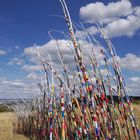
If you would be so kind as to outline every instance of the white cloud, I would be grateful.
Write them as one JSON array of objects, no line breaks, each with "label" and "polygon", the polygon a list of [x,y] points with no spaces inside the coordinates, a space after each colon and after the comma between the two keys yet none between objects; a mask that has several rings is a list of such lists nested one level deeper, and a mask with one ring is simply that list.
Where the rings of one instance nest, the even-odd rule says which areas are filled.
[{"label": "white cloud", "polygon": [[140,77],[130,77],[129,80],[131,80],[133,82],[139,82],[140,84]]},{"label": "white cloud", "polygon": [[24,65],[20,68],[23,70],[28,71],[26,72],[31,72],[36,71],[43,70],[43,67],[40,65]]},{"label": "white cloud", "polygon": [[41,56],[49,61],[48,53],[50,55],[52,62],[56,64],[56,63],[60,63],[60,61],[57,53],[58,43],[59,45],[60,50],[63,54],[64,59],[69,60],[66,62],[70,63],[69,62],[72,57],[68,57],[73,54],[72,53],[72,52],[69,47],[71,47],[70,43],[68,41],[64,40],[58,40],[57,42],[54,40],[52,40],[47,43],[43,45],[38,45],[27,48],[25,48],[24,52],[26,56],[28,56],[31,61],[35,63],[40,63],[38,55],[38,51],[40,55]]},{"label": "white cloud", "polygon": [[140,17],[140,6],[138,6],[134,8],[134,12],[136,16]]},{"label": "white cloud", "polygon": [[24,81],[18,80],[7,80],[6,78],[2,78],[1,80],[0,78],[0,98],[2,99],[6,99],[6,98],[10,99],[17,98],[26,98],[35,96],[36,94],[35,89],[36,91],[36,87],[35,86],[37,85],[33,84],[25,83]]},{"label": "white cloud", "polygon": [[57,50],[58,48],[58,43],[59,45],[60,50],[63,55],[63,57],[64,63],[69,65],[74,64],[74,60],[73,53],[70,48],[71,48],[71,45],[69,41],[62,39],[64,40],[58,40],[57,42],[54,40],[52,40],[47,43],[43,45],[36,45],[35,47],[35,45],[28,48],[25,48],[24,53],[28,58],[29,56],[29,61],[33,63],[33,65],[26,65],[22,66],[22,70],[23,69],[27,71],[31,71],[29,72],[35,71],[42,70],[43,66],[42,68],[40,58],[39,56],[40,56],[44,59],[45,59],[50,63],[51,63],[50,60],[51,57],[52,64],[55,68],[59,69],[61,66],[60,58],[59,58]]},{"label": "white cloud", "polygon": [[126,0],[120,0],[122,1],[115,2],[111,2],[106,5],[104,3],[100,2],[92,3],[80,8],[80,15],[82,19],[89,23],[95,23],[95,21],[101,22],[105,22],[106,23],[111,21],[117,17],[124,16],[126,16],[132,13],[132,3],[131,5],[130,1]]},{"label": "white cloud", "polygon": [[[82,39],[82,38],[86,38],[87,37],[87,33],[93,35],[101,32],[99,32],[99,29],[96,27],[95,26],[92,26],[86,29],[86,31],[84,30],[83,31],[78,30],[75,32],[75,34],[77,38],[81,38]],[[86,33],[86,32],[88,32]]]},{"label": "white cloud", "polygon": [[130,77],[129,80],[130,82],[128,84],[128,89],[129,95],[131,95],[140,96],[140,77]]},{"label": "white cloud", "polygon": [[[92,3],[80,8],[80,16],[83,21],[87,23],[92,23],[90,24],[97,22],[104,25],[104,29],[107,34],[109,37],[128,36],[133,36],[140,28],[140,6],[134,7],[132,5],[130,1],[128,0],[120,0],[122,1],[112,2],[111,2],[106,5],[104,3],[100,2]],[[91,27],[96,28],[92,25],[89,29],[88,27],[89,32],[93,33],[91,34],[96,34],[97,32],[96,30],[93,32]]]},{"label": "white cloud", "polygon": [[28,79],[33,80],[35,79],[34,76],[35,78],[34,73],[29,73],[27,76]]},{"label": "white cloud", "polygon": [[[139,72],[140,70],[140,57],[136,56],[135,54],[129,53],[127,54],[123,57],[122,58],[118,56],[115,57],[115,58],[119,63],[122,69],[128,70],[131,71]],[[112,62],[112,58],[111,57],[108,61],[110,64]]]},{"label": "white cloud", "polygon": [[[38,56],[38,51],[40,55],[40,56],[44,58],[50,63],[50,61],[48,55],[49,54],[51,58],[52,63],[54,67],[60,70],[62,70],[62,68],[61,64],[60,59],[57,52],[58,46],[59,43],[60,53],[61,51],[62,55],[65,65],[66,63],[68,67],[72,67],[75,66],[74,55],[73,50],[73,46],[71,42],[72,41],[66,40],[58,40],[58,45],[55,40],[52,40],[47,43],[41,46],[35,45],[37,46],[30,47],[25,49],[24,51],[25,55],[29,57],[29,61],[30,60],[36,65],[26,65],[22,66],[22,70],[23,69],[27,71],[36,71],[41,70],[42,67],[40,65],[41,63]],[[100,52],[99,48],[97,47],[93,44],[89,44],[89,42],[85,40],[78,40],[78,42],[80,45],[83,53],[84,59],[86,65],[89,65],[90,62],[88,54],[92,55],[92,49],[94,49],[95,56],[96,56],[98,61],[100,61],[103,57],[101,53]]]},{"label": "white cloud", "polygon": [[14,64],[18,65],[22,65],[24,62],[24,60],[16,57],[12,59],[8,64],[9,65],[16,65]]},{"label": "white cloud", "polygon": [[123,69],[134,71],[140,71],[140,57],[139,57],[134,54],[130,53],[128,54],[124,57],[120,59],[120,64]]},{"label": "white cloud", "polygon": [[140,18],[136,16],[132,15],[128,16],[126,19],[122,18],[121,18],[117,20],[115,20],[108,24],[104,29],[104,30],[109,37],[114,37],[123,36],[127,35],[125,36],[133,36],[138,29],[140,29]]},{"label": "white cloud", "polygon": [[6,51],[0,50],[0,56],[5,55],[6,55]]}]

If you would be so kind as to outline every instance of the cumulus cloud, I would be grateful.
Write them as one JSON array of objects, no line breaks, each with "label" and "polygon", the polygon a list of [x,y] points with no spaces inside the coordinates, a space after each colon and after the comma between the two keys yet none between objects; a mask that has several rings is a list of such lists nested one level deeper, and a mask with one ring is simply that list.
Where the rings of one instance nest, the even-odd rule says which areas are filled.
[{"label": "cumulus cloud", "polygon": [[129,83],[128,86],[129,84],[128,89],[129,95],[131,95],[140,96],[140,77],[130,77],[129,79]]},{"label": "cumulus cloud", "polygon": [[[120,0],[122,1],[112,2],[111,2],[106,5],[105,4],[101,2],[91,3],[87,5],[80,8],[80,16],[83,21],[87,23],[92,23],[90,24],[97,22],[104,25],[104,29],[108,36],[110,37],[127,36],[131,36],[135,34],[140,28],[140,7],[138,6],[136,7],[132,6],[131,2],[128,0]],[[96,29],[94,32],[91,30],[92,35],[97,33]],[[90,31],[91,27],[93,27],[95,28],[94,25],[87,29]]]},{"label": "cumulus cloud", "polygon": [[30,59],[28,60],[34,64],[30,65],[26,65],[22,66],[22,70],[23,69],[27,71],[36,71],[41,70],[44,68],[40,65],[42,64],[40,57],[40,56],[44,59],[46,60],[53,65],[53,66],[58,68],[58,70],[61,66],[60,57],[59,59],[58,50],[58,46],[60,51],[63,55],[63,59],[65,64],[72,65],[70,64],[74,63],[74,59],[72,50],[70,42],[66,40],[62,39],[63,40],[52,40],[47,43],[43,45],[36,45],[26,48],[25,47],[24,54]]},{"label": "cumulus cloud", "polygon": [[121,18],[117,20],[115,20],[108,24],[104,29],[104,30],[109,37],[114,37],[123,36],[127,35],[125,36],[133,36],[138,29],[140,29],[140,18],[134,15],[131,15],[126,18],[127,19]]},{"label": "cumulus cloud", "polygon": [[16,57],[12,59],[8,64],[9,65],[22,65],[24,62],[24,60]]},{"label": "cumulus cloud", "polygon": [[60,50],[63,54],[64,58],[66,58],[68,61],[69,62],[71,58],[69,58],[69,55],[72,55],[72,52],[69,47],[71,47],[71,46],[68,41],[64,40],[60,40],[56,41],[57,40],[52,40],[47,43],[43,45],[39,45],[28,47],[30,48],[25,48],[24,52],[26,56],[28,56],[31,61],[35,63],[39,62],[40,64],[40,61],[38,61],[39,55],[48,60],[49,58],[49,54],[53,63],[58,63],[59,61],[58,55],[57,53],[57,49],[59,45]]},{"label": "cumulus cloud", "polygon": [[[38,45],[27,48],[25,48],[24,52],[26,56],[28,56],[30,61],[34,63],[36,65],[26,65],[22,66],[22,69],[29,71],[35,70],[36,71],[41,70],[41,68],[42,68],[40,64],[41,64],[39,56],[44,57],[42,58],[46,59],[50,64],[52,62],[52,65],[56,68],[57,66],[57,69],[61,69],[62,67],[60,60],[60,58],[58,52],[58,48],[59,48],[61,55],[62,53],[62,58],[65,64],[67,64],[68,67],[71,68],[74,66],[75,66],[74,55],[73,49],[74,49],[72,44],[71,41],[67,40],[57,40],[57,43],[56,40],[52,40],[47,43],[43,45],[40,46]],[[86,63],[86,65],[89,65],[89,54],[92,55],[92,49],[94,49],[94,52],[96,56],[98,61],[102,59],[103,58],[102,54],[101,54],[99,49],[93,44],[88,44],[90,43],[84,40],[78,40],[78,42],[81,46],[82,52],[83,52],[84,60]],[[52,59],[50,63],[50,57]]]},{"label": "cumulus cloud", "polygon": [[82,19],[89,23],[93,23],[97,21],[106,22],[104,23],[110,22],[117,17],[124,16],[126,16],[132,13],[132,3],[131,5],[130,1],[126,0],[120,0],[122,1],[115,2],[111,2],[106,5],[104,3],[100,2],[92,3],[80,8],[80,15]]},{"label": "cumulus cloud", "polygon": [[130,53],[128,54],[124,57],[120,59],[120,64],[123,69],[134,71],[140,71],[140,57],[139,57],[134,54]]},{"label": "cumulus cloud", "polygon": [[5,55],[6,55],[6,51],[2,50],[0,50],[0,56]]},{"label": "cumulus cloud", "polygon": [[87,37],[87,33],[93,35],[98,34],[96,33],[100,33],[99,29],[97,27],[93,26],[86,28],[86,31],[84,30],[81,31],[79,30],[76,31],[75,34],[77,38],[86,38]]},{"label": "cumulus cloud", "polygon": [[[131,71],[139,72],[140,70],[140,57],[135,55],[136,54],[129,53],[127,54],[123,57],[122,58],[118,56],[115,57],[115,58],[119,63],[122,69],[128,70]],[[111,57],[108,61],[110,64],[112,62],[112,58]]]}]

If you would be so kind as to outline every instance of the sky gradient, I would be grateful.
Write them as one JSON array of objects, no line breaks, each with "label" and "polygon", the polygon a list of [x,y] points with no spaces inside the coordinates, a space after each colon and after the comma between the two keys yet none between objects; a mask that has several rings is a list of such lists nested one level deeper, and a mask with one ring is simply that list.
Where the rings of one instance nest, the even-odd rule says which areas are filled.
[{"label": "sky gradient", "polygon": [[[37,71],[37,63],[36,67],[32,67],[32,63],[28,60],[33,58],[32,53],[32,46],[37,46],[45,48],[45,44],[48,45],[51,39],[48,35],[48,31],[55,29],[65,32],[69,32],[68,31],[65,21],[61,16],[63,16],[63,12],[59,0],[41,0],[43,1],[35,0],[26,0],[22,1],[16,0],[1,0],[0,3],[0,98],[15,98],[20,97],[24,95],[28,95],[28,92],[33,92],[31,88],[33,84],[28,78],[32,71]],[[74,22],[79,24],[80,21],[86,23],[86,27],[93,35],[98,36],[98,32],[96,29],[95,22],[99,22],[103,26],[105,31],[108,35],[113,43],[118,54],[124,76],[129,87],[129,91],[131,95],[140,95],[140,0],[134,0],[131,2],[128,0],[115,1],[107,0],[100,1],[94,0],[66,0],[71,16],[71,17]],[[64,39],[61,34],[55,33],[55,37],[60,40]],[[22,90],[22,95],[18,92]]]}]

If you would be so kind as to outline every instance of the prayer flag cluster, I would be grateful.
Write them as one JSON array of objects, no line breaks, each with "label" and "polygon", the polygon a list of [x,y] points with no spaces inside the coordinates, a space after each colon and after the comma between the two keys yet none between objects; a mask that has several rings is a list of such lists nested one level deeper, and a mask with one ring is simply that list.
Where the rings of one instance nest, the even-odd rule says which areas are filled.
[{"label": "prayer flag cluster", "polygon": [[[22,133],[28,136],[32,139],[41,140],[124,140],[139,140],[140,131],[138,128],[135,116],[133,112],[133,107],[130,99],[127,92],[127,88],[125,84],[125,80],[123,76],[118,62],[116,58],[116,53],[114,48],[111,42],[105,33],[97,23],[97,25],[103,37],[103,39],[106,41],[108,53],[106,50],[85,28],[84,32],[87,34],[88,42],[92,47],[93,41],[100,51],[100,53],[103,57],[104,69],[107,71],[105,76],[101,71],[101,67],[98,61],[93,47],[92,57],[89,53],[88,62],[85,62],[82,50],[74,31],[74,26],[71,20],[70,16],[65,0],[60,0],[63,10],[67,25],[70,33],[69,36],[73,45],[74,50],[73,55],[75,62],[76,70],[68,71],[67,66],[64,62],[63,57],[63,53],[59,49],[57,50],[61,61],[62,65],[60,72],[57,71],[53,66],[52,62],[45,59],[41,58],[47,84],[43,85],[37,78],[38,86],[42,94],[36,99],[34,99],[30,102],[26,102],[20,103],[14,107],[17,114],[17,125],[15,126],[18,133]],[[70,80],[70,73],[73,73],[73,76],[76,82]],[[108,58],[112,60],[109,64]],[[87,65],[91,66],[90,71]],[[109,70],[111,66],[112,70]],[[77,82],[79,84],[74,84]]]}]

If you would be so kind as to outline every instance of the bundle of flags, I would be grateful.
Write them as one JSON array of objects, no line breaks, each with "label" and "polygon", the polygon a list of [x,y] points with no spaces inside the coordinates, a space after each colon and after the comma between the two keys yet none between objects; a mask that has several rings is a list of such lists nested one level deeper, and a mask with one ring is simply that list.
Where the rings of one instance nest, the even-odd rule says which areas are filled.
[{"label": "bundle of flags", "polygon": [[[74,26],[71,20],[70,16],[65,0],[60,0],[63,10],[66,21],[70,34],[71,43],[73,47],[73,55],[75,62],[76,70],[71,71],[69,72],[63,59],[63,53],[61,53],[59,49],[57,50],[61,60],[63,74],[58,73],[53,66],[52,62],[45,59],[41,58],[47,84],[43,85],[37,80],[40,90],[42,94],[36,99],[29,103],[30,102],[21,103],[14,107],[17,114],[17,123],[16,127],[18,132],[24,134],[28,136],[32,139],[41,140],[109,140],[140,140],[140,131],[138,128],[136,119],[133,111],[133,107],[130,99],[128,95],[127,88],[118,62],[116,58],[116,53],[114,48],[111,42],[103,30],[97,23],[97,25],[102,35],[106,42],[109,52],[107,52],[98,41],[85,30],[90,45],[92,46],[92,40],[98,48],[100,53],[103,57],[104,67],[107,73],[105,77],[101,70],[101,68],[97,59],[96,53],[94,52],[94,48],[92,48],[93,51],[89,53],[88,58],[88,62],[84,63],[84,58],[81,46],[75,34],[74,30]],[[68,73],[73,73],[73,77],[74,81],[69,78],[71,75]],[[107,55],[111,57],[111,62],[109,63]],[[90,68],[86,65],[90,64]],[[110,71],[110,67],[113,69]],[[43,86],[47,87],[49,88],[44,88]],[[76,82],[79,84],[74,84]],[[114,86],[113,81],[115,84]]]}]

